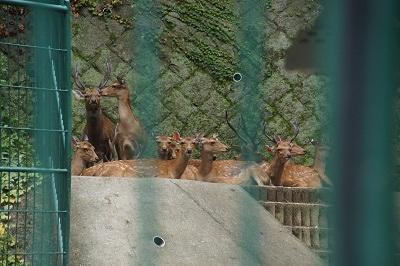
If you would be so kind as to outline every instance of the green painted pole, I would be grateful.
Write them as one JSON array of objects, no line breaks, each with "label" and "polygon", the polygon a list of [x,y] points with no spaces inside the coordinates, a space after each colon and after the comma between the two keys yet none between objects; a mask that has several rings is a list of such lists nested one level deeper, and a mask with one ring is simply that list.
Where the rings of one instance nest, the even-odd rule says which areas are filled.
[{"label": "green painted pole", "polygon": [[326,11],[325,25],[330,35],[322,55],[325,59],[327,72],[330,79],[330,103],[332,151],[331,160],[328,164],[328,170],[334,184],[332,221],[334,225],[334,253],[333,260],[335,265],[370,266],[395,265],[394,259],[393,172],[393,152],[392,117],[395,86],[394,81],[394,68],[396,36],[394,29],[395,21],[396,1],[341,0],[328,2],[323,6]]}]

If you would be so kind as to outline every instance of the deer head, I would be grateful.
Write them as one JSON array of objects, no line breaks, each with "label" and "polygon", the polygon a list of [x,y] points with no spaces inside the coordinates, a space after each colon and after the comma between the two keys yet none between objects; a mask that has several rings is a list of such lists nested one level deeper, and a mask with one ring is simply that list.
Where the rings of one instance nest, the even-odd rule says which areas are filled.
[{"label": "deer head", "polygon": [[80,100],[85,100],[86,106],[87,108],[94,109],[99,107],[100,105],[101,94],[101,90],[105,87],[110,78],[111,72],[111,65],[108,61],[106,64],[106,71],[104,75],[103,79],[97,87],[87,87],[80,79],[79,69],[77,66],[74,72],[74,82],[76,86],[78,89],[73,90],[73,92],[76,98]]},{"label": "deer head", "polygon": [[98,161],[99,159],[96,153],[95,152],[95,148],[87,141],[80,141],[75,137],[73,137],[72,143],[74,150],[75,154],[81,158],[84,162],[93,163]]},{"label": "deer head", "polygon": [[102,96],[111,97],[121,97],[128,96],[129,94],[129,90],[126,84],[126,81],[120,76],[118,76],[116,82],[108,86],[105,86],[100,92]]},{"label": "deer head", "polygon": [[180,138],[179,136],[179,143],[182,151],[186,153],[187,155],[191,155],[197,144],[197,139],[194,137],[188,137]]},{"label": "deer head", "polygon": [[215,134],[211,137],[207,138],[200,135],[199,134],[196,138],[197,145],[198,144],[202,151],[214,154],[225,152],[229,149],[229,147],[221,142],[218,138],[216,134]]},{"label": "deer head", "polygon": [[172,159],[176,158],[176,153],[174,149],[172,149],[173,141],[174,140],[170,137],[161,135],[155,137],[158,147],[158,152],[161,159]]},{"label": "deer head", "polygon": [[282,140],[280,136],[274,136],[273,138],[266,134],[265,129],[264,127],[264,134],[270,141],[274,143],[274,145],[272,146],[267,146],[266,148],[267,152],[272,153],[277,155],[280,160],[286,161],[290,159],[291,157],[305,154],[305,150],[301,147],[293,142],[299,133],[299,128],[295,125],[294,124],[295,133],[294,131],[294,136],[288,140]]}]

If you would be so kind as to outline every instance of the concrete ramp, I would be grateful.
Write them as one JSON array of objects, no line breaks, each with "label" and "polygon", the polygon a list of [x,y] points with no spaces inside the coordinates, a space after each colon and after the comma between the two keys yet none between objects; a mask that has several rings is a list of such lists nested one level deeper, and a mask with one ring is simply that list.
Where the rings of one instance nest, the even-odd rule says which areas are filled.
[{"label": "concrete ramp", "polygon": [[131,265],[272,265],[322,265],[320,259],[283,227],[240,187],[236,186],[180,180],[119,178],[111,177],[72,177],[71,233],[70,258],[71,265],[93,266],[112,265],[118,266]]}]

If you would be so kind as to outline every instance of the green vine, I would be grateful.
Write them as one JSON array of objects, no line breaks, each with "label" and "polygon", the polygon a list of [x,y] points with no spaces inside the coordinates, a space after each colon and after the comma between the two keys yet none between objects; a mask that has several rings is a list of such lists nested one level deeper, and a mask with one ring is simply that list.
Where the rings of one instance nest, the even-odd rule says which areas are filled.
[{"label": "green vine", "polygon": [[133,27],[133,20],[130,18],[125,18],[121,16],[116,13],[116,9],[123,5],[123,0],[109,0],[105,1],[101,0],[72,0],[71,5],[72,11],[75,16],[79,16],[83,9],[87,9],[90,14],[96,17],[102,18],[106,18],[111,19],[116,21],[128,29]]},{"label": "green vine", "polygon": [[[165,4],[162,8],[162,12],[167,29],[166,35],[173,40],[174,45],[192,61],[197,66],[214,77],[217,81],[225,81],[231,78],[233,72],[236,64],[233,52],[224,50],[221,45],[235,42],[235,33],[234,29],[237,21],[236,16],[232,10],[231,1],[218,1],[214,0],[210,1],[198,0],[200,1],[182,1],[172,4]],[[174,30],[179,23],[184,24],[185,31],[178,31]]]}]

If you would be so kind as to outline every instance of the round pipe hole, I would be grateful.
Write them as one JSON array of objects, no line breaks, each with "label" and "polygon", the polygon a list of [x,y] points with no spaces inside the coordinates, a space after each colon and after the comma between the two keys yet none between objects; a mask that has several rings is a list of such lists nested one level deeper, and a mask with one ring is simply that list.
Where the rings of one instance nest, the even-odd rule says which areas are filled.
[{"label": "round pipe hole", "polygon": [[158,236],[155,236],[153,239],[153,241],[157,247],[164,247],[165,245],[165,241],[162,237]]},{"label": "round pipe hole", "polygon": [[242,80],[242,74],[238,72],[236,72],[235,74],[234,72],[233,79],[235,82],[238,82]]}]

